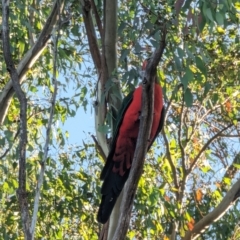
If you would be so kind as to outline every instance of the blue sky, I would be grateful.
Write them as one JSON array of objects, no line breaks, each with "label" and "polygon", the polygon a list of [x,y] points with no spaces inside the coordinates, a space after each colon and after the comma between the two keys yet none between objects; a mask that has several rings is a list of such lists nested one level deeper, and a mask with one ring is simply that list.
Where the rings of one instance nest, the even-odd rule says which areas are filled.
[{"label": "blue sky", "polygon": [[63,125],[63,130],[67,131],[69,132],[69,136],[68,143],[71,144],[76,144],[80,145],[82,144],[82,140],[86,140],[89,136],[89,132],[94,134],[95,130],[94,123],[94,112],[91,113],[91,108],[94,109],[91,107],[87,106],[87,111],[85,112],[82,106],[81,108],[81,105],[77,111],[75,116],[67,119],[65,123]]}]

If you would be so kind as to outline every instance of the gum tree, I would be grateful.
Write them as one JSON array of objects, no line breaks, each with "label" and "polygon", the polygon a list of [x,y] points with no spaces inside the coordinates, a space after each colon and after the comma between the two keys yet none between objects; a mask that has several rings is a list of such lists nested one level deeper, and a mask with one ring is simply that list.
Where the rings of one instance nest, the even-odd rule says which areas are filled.
[{"label": "gum tree", "polygon": [[[96,1],[8,1],[2,0],[2,45],[0,111],[1,204],[1,225],[5,226],[0,232],[1,238],[18,239],[48,238],[61,239],[125,239],[140,238],[161,239],[196,239],[200,238],[235,239],[239,233],[238,213],[239,183],[239,95],[239,13],[240,7],[237,1],[210,2],[206,1],[118,1],[114,0]],[[111,141],[111,134],[116,123],[116,116],[123,97],[141,82],[138,71],[143,59],[150,56],[152,60],[144,79],[149,85],[156,73],[164,90],[166,113],[164,129],[155,144],[155,148],[146,156],[144,137],[139,137],[137,153],[134,160],[132,172],[123,194],[120,198],[109,223],[102,227],[96,221],[100,187],[99,175]],[[95,119],[95,131],[88,140],[72,145],[68,143],[69,133],[62,128],[62,124],[75,115],[79,108],[93,108]],[[151,121],[143,118],[139,136],[147,136]],[[146,91],[144,104],[151,103],[151,94]],[[132,193],[129,189],[131,185],[135,188]]]}]

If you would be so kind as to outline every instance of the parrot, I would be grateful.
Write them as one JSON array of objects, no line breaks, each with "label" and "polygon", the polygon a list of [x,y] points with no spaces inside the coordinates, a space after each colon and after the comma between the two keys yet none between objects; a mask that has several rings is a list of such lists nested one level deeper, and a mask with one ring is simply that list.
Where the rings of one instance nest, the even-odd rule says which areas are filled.
[{"label": "parrot", "polygon": [[[136,146],[139,131],[141,111],[142,91],[142,85],[140,84],[137,88],[124,98],[122,105],[118,113],[117,123],[113,135],[111,147],[104,167],[100,175],[100,179],[103,180],[101,191],[102,197],[97,216],[97,221],[103,224],[107,222],[110,216],[117,199],[120,194],[129,175]],[[163,127],[164,119],[164,106],[162,89],[156,76],[154,87],[154,105],[152,126],[148,143],[148,150],[149,150],[155,139]],[[143,62],[142,69],[143,73],[146,69],[149,59],[148,59]]]}]

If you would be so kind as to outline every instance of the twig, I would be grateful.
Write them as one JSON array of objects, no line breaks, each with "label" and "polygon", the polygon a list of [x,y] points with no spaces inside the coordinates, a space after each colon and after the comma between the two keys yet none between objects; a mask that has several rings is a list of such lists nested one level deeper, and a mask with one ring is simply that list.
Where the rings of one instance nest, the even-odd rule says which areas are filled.
[{"label": "twig", "polygon": [[184,85],[180,84],[176,86],[172,93],[172,95],[170,100],[166,108],[165,113],[165,120],[169,118],[168,117],[172,104],[174,98],[174,94]]},{"label": "twig", "polygon": [[226,138],[224,137],[231,138],[237,138],[235,137],[239,138],[240,136],[240,134],[220,134],[219,137],[221,137]]},{"label": "twig", "polygon": [[233,123],[230,124],[224,128],[212,137],[210,138],[202,148],[194,159],[190,167],[187,172],[187,176],[190,172],[191,174],[191,172],[197,163],[197,162],[203,153],[211,143],[221,135],[224,131],[233,126]]},{"label": "twig", "polygon": [[180,149],[182,157],[182,165],[183,175],[185,175],[186,169],[186,165],[185,154],[184,149],[182,144],[181,135],[182,128],[183,124],[184,106],[184,91],[183,89],[183,94],[182,103],[180,115],[180,123],[178,131],[178,142]]},{"label": "twig", "polygon": [[2,160],[7,154],[11,149],[14,143],[20,132],[20,128],[19,127],[15,135],[12,143],[5,151],[0,157],[0,160]]},{"label": "twig", "polygon": [[[175,165],[174,165],[170,151],[168,139],[167,140],[166,134],[164,128],[162,130],[163,137],[166,147],[166,152],[167,158],[169,162],[171,169],[174,181],[174,186],[177,190],[179,186],[178,184],[177,175],[177,174]],[[179,197],[179,193],[180,192],[176,191],[176,199],[180,198]]]},{"label": "twig", "polygon": [[[53,35],[54,39],[53,44],[54,42],[53,61],[53,77],[54,89],[52,98],[52,102],[50,110],[50,114],[47,128],[46,133],[46,141],[44,147],[44,153],[43,158],[41,162],[41,168],[39,173],[34,202],[33,217],[32,215],[31,230],[32,236],[34,236],[35,229],[37,220],[37,216],[39,205],[40,193],[41,187],[43,183],[45,168],[46,162],[48,155],[50,136],[52,124],[54,113],[54,108],[55,108],[57,92],[58,84],[56,77],[57,71],[57,59],[58,55],[57,54],[57,50],[58,40],[60,35],[61,21],[59,20],[55,35],[56,36]],[[60,0],[58,3],[58,14],[60,17],[61,11],[60,4]]]},{"label": "twig", "polygon": [[8,21],[9,19],[9,0],[2,0],[2,30],[3,48],[4,58],[6,63],[7,69],[10,74],[12,81],[13,87],[16,93],[18,99],[20,103],[20,130],[19,153],[19,186],[17,192],[21,214],[21,216],[25,238],[31,240],[31,234],[29,230],[30,219],[28,205],[26,187],[26,155],[27,133],[27,100],[24,92],[23,91],[19,82],[19,76],[13,62],[10,50],[9,25]]},{"label": "twig", "polygon": [[107,159],[107,158],[101,146],[98,142],[95,136],[93,135],[90,136],[92,137],[94,142],[95,142],[96,147],[99,152],[99,153],[102,157],[104,160],[105,163]]},{"label": "twig", "polygon": [[166,44],[166,28],[165,26],[162,35],[162,40],[159,48],[155,50],[155,51],[147,66],[147,67],[143,81],[142,104],[142,114],[140,122],[139,132],[135,151],[132,165],[130,173],[129,178],[126,185],[121,206],[121,213],[117,228],[114,235],[113,240],[121,240],[125,239],[130,220],[131,211],[133,204],[134,198],[139,180],[142,173],[143,168],[144,160],[147,150],[147,143],[149,136],[152,122],[153,102],[153,92],[154,80],[156,76],[156,69],[158,64],[162,57]]}]

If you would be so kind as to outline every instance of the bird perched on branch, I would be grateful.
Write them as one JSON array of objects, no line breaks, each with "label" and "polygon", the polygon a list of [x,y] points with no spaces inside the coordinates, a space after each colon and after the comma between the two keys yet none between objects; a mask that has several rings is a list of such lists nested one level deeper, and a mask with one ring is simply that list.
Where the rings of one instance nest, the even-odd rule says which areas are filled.
[{"label": "bird perched on branch", "polygon": [[[140,123],[142,93],[142,86],[140,85],[124,99],[120,110],[118,114],[117,124],[114,133],[111,148],[107,160],[100,177],[103,182],[101,190],[102,198],[97,217],[97,220],[101,223],[106,223],[110,216],[113,208],[119,195],[120,194],[129,175],[136,146]],[[162,89],[156,77],[154,88],[154,106],[152,127],[148,144],[148,150],[163,127],[164,117],[164,110]],[[147,66],[148,59],[143,62],[142,70],[145,71]]]}]

